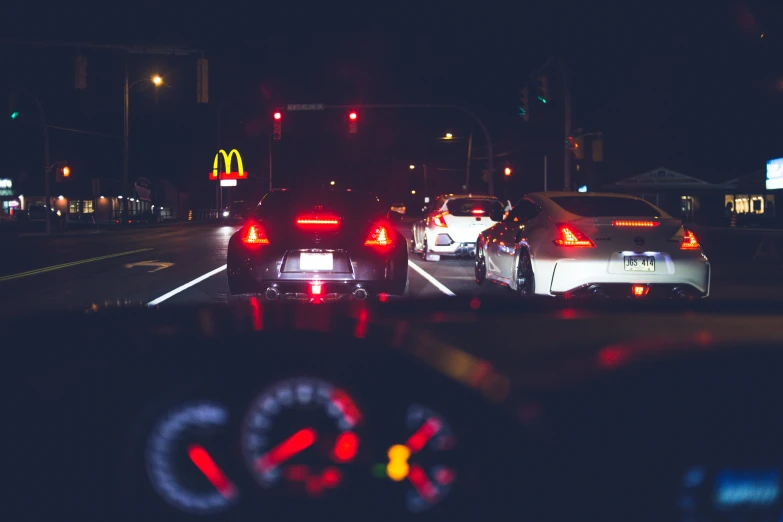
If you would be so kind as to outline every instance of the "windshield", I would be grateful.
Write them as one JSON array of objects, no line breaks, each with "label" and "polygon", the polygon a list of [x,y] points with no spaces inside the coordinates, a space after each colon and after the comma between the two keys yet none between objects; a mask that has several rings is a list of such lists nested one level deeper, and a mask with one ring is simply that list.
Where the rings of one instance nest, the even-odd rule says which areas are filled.
[{"label": "windshield", "polygon": [[502,203],[498,200],[485,198],[456,198],[448,201],[446,206],[450,214],[459,217],[463,217],[481,215],[485,215],[489,216],[493,212],[501,212],[504,208]]},{"label": "windshield", "polygon": [[644,201],[630,198],[596,196],[586,197],[565,197],[552,197],[551,200],[569,213],[584,217],[660,217],[660,212],[651,205]]},{"label": "windshield", "polygon": [[291,190],[271,192],[262,199],[257,208],[257,215],[262,218],[271,219],[281,218],[286,219],[299,214],[310,213],[323,213],[347,218],[360,219],[367,219],[383,217],[386,213],[386,208],[380,203],[380,199],[375,195],[361,191],[313,190]]}]

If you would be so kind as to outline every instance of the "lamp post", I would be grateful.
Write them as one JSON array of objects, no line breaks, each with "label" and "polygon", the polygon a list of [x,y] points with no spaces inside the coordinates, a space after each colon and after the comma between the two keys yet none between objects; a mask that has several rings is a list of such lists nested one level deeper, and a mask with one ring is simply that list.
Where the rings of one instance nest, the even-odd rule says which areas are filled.
[{"label": "lamp post", "polygon": [[[123,172],[121,194],[125,194],[128,189],[129,144],[129,107],[130,89],[134,86],[142,82],[151,81],[154,86],[157,87],[163,84],[162,76],[156,75],[148,79],[144,78],[129,84],[128,65],[127,55],[125,61],[124,88],[124,119],[123,142]],[[123,198],[122,207],[122,222],[125,223],[125,219],[127,215],[127,198]]]}]

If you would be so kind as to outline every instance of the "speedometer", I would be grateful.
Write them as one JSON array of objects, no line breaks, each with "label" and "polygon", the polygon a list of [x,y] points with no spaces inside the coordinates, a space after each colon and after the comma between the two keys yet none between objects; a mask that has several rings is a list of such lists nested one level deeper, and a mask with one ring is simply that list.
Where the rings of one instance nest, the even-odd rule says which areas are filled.
[{"label": "speedometer", "polygon": [[224,445],[218,442],[230,417],[228,411],[220,405],[209,402],[198,402],[185,405],[170,411],[157,422],[149,438],[146,453],[146,467],[153,487],[164,500],[180,510],[197,514],[217,513],[230,507],[238,498],[238,491],[221,466]]},{"label": "speedometer", "polygon": [[359,451],[360,439],[357,429],[362,420],[362,415],[352,399],[346,392],[321,379],[300,378],[278,382],[258,395],[253,401],[243,425],[242,445],[245,461],[251,472],[262,487],[269,489],[279,488],[287,492],[315,497],[323,495],[336,488],[343,482],[347,464],[355,460]]}]

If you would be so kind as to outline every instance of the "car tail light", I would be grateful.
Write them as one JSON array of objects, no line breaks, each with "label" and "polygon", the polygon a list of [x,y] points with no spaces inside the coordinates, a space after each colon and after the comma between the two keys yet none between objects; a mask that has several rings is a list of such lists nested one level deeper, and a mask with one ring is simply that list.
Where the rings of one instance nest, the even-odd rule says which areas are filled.
[{"label": "car tail light", "polygon": [[432,217],[432,220],[436,227],[447,227],[447,225],[444,218],[449,213],[447,212],[442,212]]},{"label": "car tail light", "polygon": [[559,231],[560,237],[554,240],[554,243],[559,246],[570,247],[579,247],[594,248],[595,244],[586,236],[572,225],[564,223],[561,223],[557,225]]},{"label": "car tail light", "polygon": [[475,215],[480,215],[485,213],[485,211],[481,209],[474,209],[470,212]]},{"label": "car tail light", "polygon": [[373,227],[365,242],[365,246],[373,246],[384,247],[392,245],[392,237],[389,229],[384,224],[378,224]]},{"label": "car tail light", "polygon": [[339,219],[333,216],[325,215],[327,216],[311,215],[303,215],[296,218],[296,224],[301,227],[310,228],[333,228],[339,226]]},{"label": "car tail light", "polygon": [[645,296],[649,293],[650,287],[645,285],[632,285],[632,292],[635,297],[641,297]]},{"label": "car tail light", "polygon": [[654,221],[624,220],[615,220],[611,222],[613,226],[622,227],[648,228],[656,227],[660,225],[660,222]]},{"label": "car tail light", "polygon": [[695,236],[690,230],[684,229],[683,235],[683,239],[681,245],[681,250],[697,250],[700,246]]},{"label": "car tail light", "polygon": [[251,223],[246,228],[242,237],[243,243],[251,245],[267,245],[270,243],[261,225],[257,223]]},{"label": "car tail light", "polygon": [[321,282],[311,282],[310,285],[310,292],[311,296],[319,296],[321,295],[323,290],[323,286]]}]

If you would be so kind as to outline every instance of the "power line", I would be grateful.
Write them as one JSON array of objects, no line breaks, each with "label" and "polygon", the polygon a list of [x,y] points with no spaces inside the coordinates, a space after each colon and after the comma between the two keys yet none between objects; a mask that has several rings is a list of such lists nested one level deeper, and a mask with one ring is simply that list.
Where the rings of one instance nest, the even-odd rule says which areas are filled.
[{"label": "power line", "polygon": [[[99,132],[82,130],[59,126],[50,125],[46,125],[47,128],[52,129],[61,130],[69,132],[101,136],[115,138],[119,138],[121,136],[104,133]],[[22,122],[28,125],[36,126],[37,127],[41,127],[41,124],[32,122]]]}]

